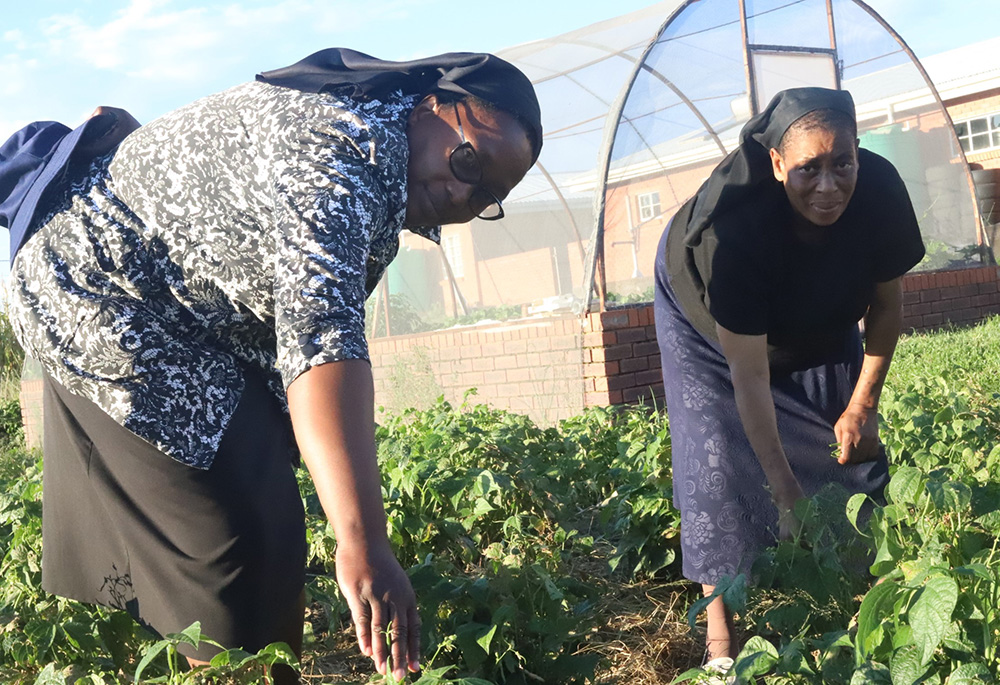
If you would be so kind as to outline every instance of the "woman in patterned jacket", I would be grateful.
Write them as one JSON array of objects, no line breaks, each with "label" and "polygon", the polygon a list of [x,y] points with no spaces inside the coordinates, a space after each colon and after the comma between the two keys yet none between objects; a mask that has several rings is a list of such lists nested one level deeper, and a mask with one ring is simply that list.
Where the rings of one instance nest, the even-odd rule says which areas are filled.
[{"label": "woman in patterned jacket", "polygon": [[[87,164],[70,165],[66,181],[53,190],[11,268],[11,317],[25,350],[40,361],[45,373],[43,586],[55,594],[123,609],[158,634],[177,631],[200,619],[204,634],[227,646],[255,650],[275,640],[301,646],[305,554],[304,517],[293,469],[296,443],[337,536],[337,581],[351,609],[361,650],[385,673],[390,652],[396,678],[419,667],[419,619],[412,587],[389,546],[374,443],[373,385],[364,332],[364,303],[398,249],[398,233],[405,228],[437,242],[441,224],[502,217],[501,202],[537,159],[541,144],[540,114],[532,85],[519,70],[489,54],[454,53],[406,63],[384,62],[349,50],[331,49],[165,115],[131,133],[116,149]],[[203,663],[213,652],[208,648],[186,652],[191,664]],[[391,625],[391,649],[379,634]]]}]

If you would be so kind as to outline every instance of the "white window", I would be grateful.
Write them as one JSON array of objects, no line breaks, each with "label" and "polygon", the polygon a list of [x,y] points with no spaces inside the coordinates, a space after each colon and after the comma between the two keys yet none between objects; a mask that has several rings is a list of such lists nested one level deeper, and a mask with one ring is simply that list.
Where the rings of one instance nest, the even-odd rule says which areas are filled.
[{"label": "white window", "polygon": [[972,153],[995,149],[1000,149],[1000,112],[991,115],[959,122],[955,124],[956,133],[963,149],[967,153]]},{"label": "white window", "polygon": [[455,234],[442,235],[441,243],[445,256],[451,268],[453,274],[455,278],[460,278],[464,277],[464,266],[462,257],[461,242],[460,236]]},{"label": "white window", "polygon": [[654,218],[661,213],[660,204],[660,199],[659,192],[651,192],[637,195],[639,211],[639,219],[644,222]]}]

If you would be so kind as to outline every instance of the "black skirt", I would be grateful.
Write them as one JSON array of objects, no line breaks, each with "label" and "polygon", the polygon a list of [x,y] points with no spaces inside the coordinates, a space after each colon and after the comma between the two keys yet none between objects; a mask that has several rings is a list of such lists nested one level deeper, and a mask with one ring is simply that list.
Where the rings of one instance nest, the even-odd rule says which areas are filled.
[{"label": "black skirt", "polygon": [[[294,472],[290,422],[260,378],[247,373],[245,390],[210,469],[202,471],[179,463],[118,424],[94,403],[71,393],[49,377],[45,378],[44,405],[43,533],[42,586],[53,594],[128,611],[138,622],[159,636],[182,630],[200,620],[203,634],[228,648],[239,647],[253,652],[271,642],[288,639],[289,629],[301,628],[300,595],[304,585],[306,551],[304,513]],[[180,650],[197,659],[210,659],[217,649]]]}]

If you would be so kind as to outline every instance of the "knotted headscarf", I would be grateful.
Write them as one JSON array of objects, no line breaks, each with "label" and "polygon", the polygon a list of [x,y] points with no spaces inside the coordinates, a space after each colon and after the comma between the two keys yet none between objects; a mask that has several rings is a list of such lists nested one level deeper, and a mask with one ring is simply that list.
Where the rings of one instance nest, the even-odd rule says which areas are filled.
[{"label": "knotted headscarf", "polygon": [[464,96],[474,96],[515,117],[528,130],[534,162],[540,153],[542,138],[540,107],[532,83],[517,67],[493,55],[484,53],[448,53],[411,61],[397,62],[378,59],[357,51],[343,48],[331,48],[317,52],[290,66],[257,74],[257,81],[314,93],[347,90],[347,95],[380,98],[400,90],[405,95],[425,96],[436,93],[452,93]]},{"label": "knotted headscarf", "polygon": [[796,121],[813,111],[828,109],[842,112],[856,120],[854,101],[849,92],[816,87],[787,89],[776,94],[766,108],[748,121],[741,131],[739,147],[727,156],[715,169],[698,191],[683,243],[690,248],[700,243],[701,235],[714,219],[753,196],[754,192],[762,184],[774,180],[769,150],[778,147],[783,136]]}]

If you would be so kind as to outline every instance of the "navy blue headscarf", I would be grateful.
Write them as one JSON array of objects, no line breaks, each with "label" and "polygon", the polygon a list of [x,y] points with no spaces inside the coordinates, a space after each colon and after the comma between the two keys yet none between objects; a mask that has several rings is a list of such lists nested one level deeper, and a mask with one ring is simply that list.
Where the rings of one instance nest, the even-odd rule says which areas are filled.
[{"label": "navy blue headscarf", "polygon": [[816,87],[786,89],[775,95],[764,110],[749,120],[740,133],[740,145],[715,168],[710,176],[697,192],[695,202],[685,235],[684,243],[689,247],[697,246],[702,234],[715,218],[750,198],[762,183],[770,183],[774,179],[769,150],[778,147],[784,134],[798,120],[813,111],[828,109],[842,112],[856,119],[854,102],[850,92]]},{"label": "navy blue headscarf", "polygon": [[328,92],[344,89],[349,96],[380,98],[400,90],[405,95],[425,96],[436,93],[448,93],[464,96],[473,96],[514,117],[525,127],[532,145],[533,162],[538,158],[542,142],[542,129],[540,109],[533,85],[518,68],[498,57],[485,53],[450,53],[404,62],[381,60],[360,52],[343,48],[331,48],[317,52],[290,66],[257,75],[258,81],[308,92]]}]

